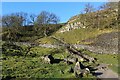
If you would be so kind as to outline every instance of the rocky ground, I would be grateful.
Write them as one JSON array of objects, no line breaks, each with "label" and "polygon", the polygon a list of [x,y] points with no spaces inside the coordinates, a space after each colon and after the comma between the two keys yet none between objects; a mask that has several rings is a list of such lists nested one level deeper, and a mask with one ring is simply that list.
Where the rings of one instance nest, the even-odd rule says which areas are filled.
[{"label": "rocky ground", "polygon": [[[83,41],[86,42],[93,42],[93,43],[88,45],[80,44],[73,44],[73,46],[75,46],[77,48],[89,50],[89,51],[97,53],[110,53],[114,54],[118,53],[118,36],[119,32],[112,32],[110,33],[106,33],[98,36],[98,37],[85,40]],[[110,69],[109,69],[107,64],[100,63],[100,65],[99,65],[96,67],[94,67],[98,70],[96,70],[94,75],[99,78],[118,78],[118,74]],[[14,42],[15,45],[26,45],[31,46],[31,45],[44,47],[49,48],[54,48],[58,47],[57,45],[49,44],[39,44],[39,45],[35,43],[19,42]],[[89,67],[87,71],[87,68],[86,68],[82,70],[84,71],[83,72],[89,71]],[[48,57],[45,57],[45,60],[50,61],[49,59],[49,55]],[[54,61],[58,60],[59,59],[54,59]]]},{"label": "rocky ground", "polygon": [[[77,48],[79,48],[86,49],[92,52],[99,53],[110,53],[114,54],[118,53],[118,35],[120,32],[110,32],[112,33],[108,33],[102,34],[100,35],[95,38],[93,38],[87,39],[82,41],[85,42],[92,42],[92,43],[88,45],[80,44],[72,44]],[[49,48],[54,48],[59,47],[57,45],[49,44],[38,44],[38,46]],[[33,43],[21,42],[13,42],[18,45],[24,45],[22,44],[26,45],[30,45],[29,46]]]},{"label": "rocky ground", "polygon": [[112,33],[107,33],[99,35],[98,37],[85,40],[83,41],[86,42],[94,42],[87,46],[86,44],[86,49],[87,49],[94,52],[99,53],[118,53],[118,43],[119,45],[118,40],[118,36],[120,33],[120,32],[110,32]]},{"label": "rocky ground", "polygon": [[118,74],[114,72],[110,69],[109,70],[108,65],[104,64],[101,64],[95,68],[99,69],[95,71],[97,77],[100,78],[118,78]]}]

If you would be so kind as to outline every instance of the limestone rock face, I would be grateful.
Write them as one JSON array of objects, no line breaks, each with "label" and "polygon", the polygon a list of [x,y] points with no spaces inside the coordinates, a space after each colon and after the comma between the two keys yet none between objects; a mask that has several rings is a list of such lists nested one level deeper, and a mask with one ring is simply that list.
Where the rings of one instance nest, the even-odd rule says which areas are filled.
[{"label": "limestone rock face", "polygon": [[85,28],[86,28],[83,23],[79,22],[68,22],[65,26],[65,27],[60,30],[61,34],[63,32],[69,31],[74,29]]}]

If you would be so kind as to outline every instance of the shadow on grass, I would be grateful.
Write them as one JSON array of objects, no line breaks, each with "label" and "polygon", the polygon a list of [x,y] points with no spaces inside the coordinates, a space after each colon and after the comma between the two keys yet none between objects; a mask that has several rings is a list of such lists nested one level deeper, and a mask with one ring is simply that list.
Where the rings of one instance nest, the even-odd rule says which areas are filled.
[{"label": "shadow on grass", "polygon": [[104,74],[101,72],[97,72],[93,73],[94,76],[98,76]]},{"label": "shadow on grass", "polygon": [[52,59],[51,62],[51,64],[57,64],[61,62],[62,61],[64,60],[62,59]]}]

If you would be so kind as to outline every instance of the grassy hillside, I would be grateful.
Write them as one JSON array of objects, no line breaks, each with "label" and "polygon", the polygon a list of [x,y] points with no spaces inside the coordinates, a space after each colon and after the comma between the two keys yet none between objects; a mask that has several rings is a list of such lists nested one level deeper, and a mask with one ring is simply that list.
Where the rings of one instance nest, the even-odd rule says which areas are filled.
[{"label": "grassy hillside", "polygon": [[84,26],[88,27],[99,28],[112,28],[116,27],[117,29],[117,25],[118,19],[117,21],[118,13],[118,9],[114,9],[110,10],[106,9],[104,10],[102,10],[98,11],[85,14],[79,14],[70,18],[68,21],[68,23],[70,23],[81,22]]},{"label": "grassy hillside", "polygon": [[[111,28],[107,29],[104,29],[102,30],[94,28],[93,29],[91,28],[87,28],[83,29],[80,29],[72,30],[68,32],[62,33],[56,33],[51,36],[55,36],[59,38],[64,40],[66,42],[73,44],[89,44],[92,42],[83,42],[83,40],[90,38],[94,38],[101,34],[105,33],[109,33],[113,31],[117,31],[117,29],[109,29]],[[37,40],[37,42],[42,43],[54,43],[55,41],[48,37],[47,37]]]},{"label": "grassy hillside", "polygon": [[[84,40],[91,38],[96,38],[98,35],[111,32],[117,31],[117,30],[119,26],[117,25],[118,23],[117,24],[118,20],[117,21],[118,13],[118,9],[114,9],[110,10],[108,9],[104,9],[106,10],[102,10],[98,11],[85,14],[79,14],[74,16],[70,18],[66,24],[66,25],[65,25],[55,33],[50,36],[55,36],[59,38],[64,40],[66,42],[73,44],[89,44],[93,42],[85,42]],[[72,30],[61,33],[59,32],[63,29],[64,30],[67,25],[68,24],[75,23],[75,22],[79,22],[84,26],[87,28],[73,29]],[[56,42],[48,37],[44,37],[46,38],[42,38],[38,40],[37,41],[37,42],[42,43],[54,43]]]},{"label": "grassy hillside", "polygon": [[[8,79],[19,78],[17,79],[28,78],[36,79],[39,78],[76,78],[76,76],[72,70],[71,72],[71,68],[74,69],[76,62],[74,62],[70,63],[69,61],[65,61],[65,59],[74,59],[78,58],[78,61],[82,63],[85,67],[89,67],[90,68],[90,72],[89,73],[84,75],[83,78],[95,78],[97,77],[93,75],[94,69],[102,63],[108,65],[108,68],[112,69],[115,73],[120,73],[119,67],[118,64],[118,55],[116,54],[109,54],[111,53],[105,54],[97,54],[91,51],[89,51],[85,48],[86,49],[79,49],[77,48],[81,55],[83,54],[84,55],[85,54],[91,57],[96,60],[93,62],[81,61],[81,59],[78,55],[74,55],[73,53],[69,52],[65,49],[64,48],[66,47],[52,48],[47,48],[41,47],[37,45],[33,45],[29,46],[25,44],[17,45],[16,43],[16,45],[11,42],[8,41],[10,37],[11,41],[17,41],[30,42],[30,41],[34,43],[37,42],[41,44],[58,44],[56,43],[58,42],[53,39],[51,39],[51,35],[61,39],[66,42],[72,44],[86,44],[90,46],[95,46],[96,50],[100,50],[98,48],[99,46],[105,49],[107,45],[107,47],[112,45],[111,50],[119,47],[116,45],[118,40],[118,34],[116,33],[120,32],[118,29],[117,24],[117,10],[112,10],[110,11],[106,10],[102,10],[100,11],[94,12],[86,14],[82,14],[75,16],[68,20],[67,25],[68,23],[81,22],[87,28],[83,28],[75,29],[61,33],[59,31],[66,26],[64,25],[66,24],[56,24],[47,26],[46,28],[38,26],[36,27],[20,27],[14,31],[13,32],[14,28],[11,28],[9,34],[9,28],[4,28],[4,30],[1,34],[4,41],[0,41],[1,48],[2,52],[2,57],[0,57],[0,65],[2,65],[2,78],[6,80]],[[54,62],[52,63],[48,63],[48,57],[46,60],[46,56],[47,56],[50,55],[54,58]],[[44,30],[46,30],[48,34],[48,36],[44,36]],[[74,53],[77,54],[75,51]],[[8,39],[7,36],[9,37]]]}]

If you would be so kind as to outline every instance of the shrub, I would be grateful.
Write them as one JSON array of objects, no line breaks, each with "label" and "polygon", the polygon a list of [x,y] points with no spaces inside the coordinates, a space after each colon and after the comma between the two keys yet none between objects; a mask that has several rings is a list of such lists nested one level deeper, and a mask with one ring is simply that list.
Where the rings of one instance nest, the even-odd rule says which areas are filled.
[{"label": "shrub", "polygon": [[12,43],[8,42],[5,42],[2,46],[2,53],[7,56],[22,56],[23,55],[23,51],[22,47],[15,45],[11,42]]}]

